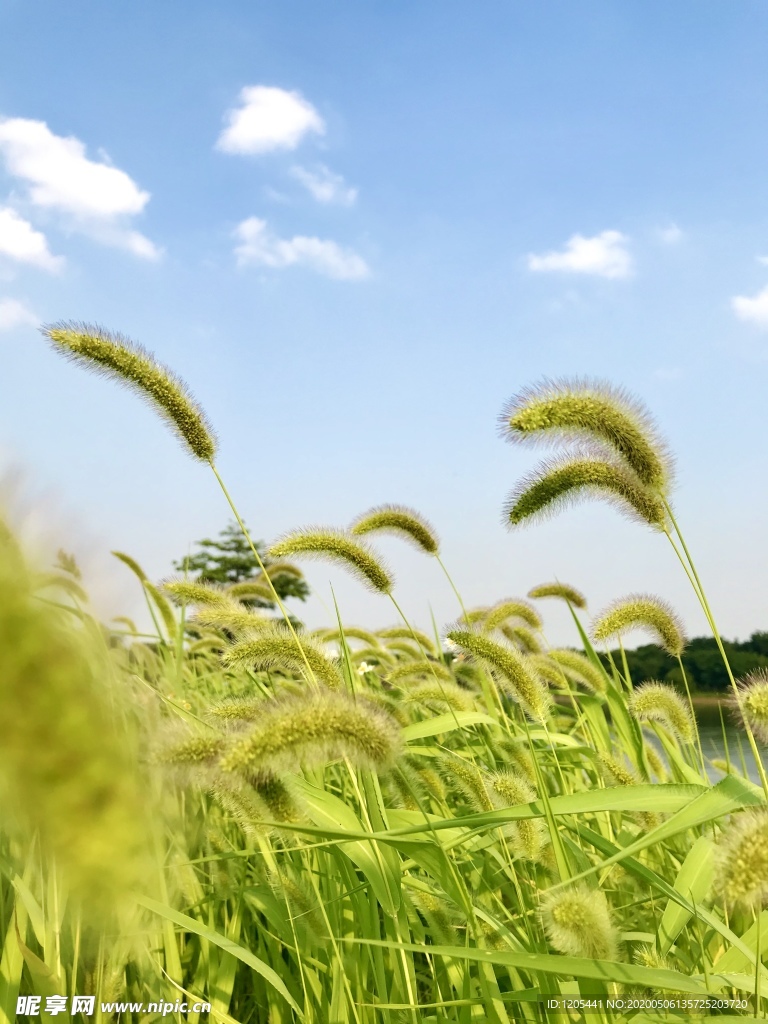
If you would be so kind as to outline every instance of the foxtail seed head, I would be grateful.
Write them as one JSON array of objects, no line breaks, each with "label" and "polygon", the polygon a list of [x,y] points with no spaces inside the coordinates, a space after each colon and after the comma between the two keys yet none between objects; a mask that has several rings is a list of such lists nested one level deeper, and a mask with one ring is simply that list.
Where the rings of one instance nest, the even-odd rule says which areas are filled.
[{"label": "foxtail seed head", "polygon": [[655,641],[673,657],[681,656],[687,642],[682,624],[673,609],[664,601],[651,595],[631,595],[616,602],[597,617],[592,627],[593,638],[599,642],[604,642],[637,628],[641,628],[651,633]]},{"label": "foxtail seed head", "polygon": [[482,621],[482,631],[488,634],[510,619],[519,619],[529,627],[533,629],[541,629],[542,621],[537,611],[527,601],[516,599],[506,599],[499,602],[490,608]]},{"label": "foxtail seed head", "polygon": [[764,669],[756,669],[738,682],[739,697],[731,696],[729,703],[735,718],[741,725],[745,720],[755,736],[763,743],[768,742],[768,672]]},{"label": "foxtail seed head", "polygon": [[418,704],[429,709],[438,711],[451,710],[458,712],[471,710],[475,704],[471,694],[452,683],[442,683],[426,683],[409,689],[404,696],[404,703]]},{"label": "foxtail seed head", "polygon": [[439,763],[446,781],[463,794],[468,804],[474,811],[481,812],[492,810],[494,806],[486,785],[490,778],[487,773],[482,771],[473,763],[460,756],[453,754],[442,756]]},{"label": "foxtail seed head", "polygon": [[537,599],[549,597],[554,597],[559,598],[567,602],[575,608],[582,609],[586,608],[587,602],[585,596],[575,588],[566,584],[562,584],[555,582],[536,586],[529,591],[527,596],[532,599]]},{"label": "foxtail seed head", "polygon": [[550,713],[551,699],[548,691],[542,684],[520,653],[472,630],[461,628],[455,628],[448,631],[446,638],[471,655],[487,662],[507,681],[510,694],[533,720],[544,722]]},{"label": "foxtail seed head", "polygon": [[660,492],[667,487],[671,474],[671,460],[664,444],[658,436],[651,416],[642,405],[623,390],[601,381],[565,379],[558,381],[545,380],[538,385],[526,389],[511,399],[502,412],[499,422],[502,436],[513,442],[529,442],[596,441],[620,457],[643,484]]},{"label": "foxtail seed head", "polygon": [[508,641],[515,647],[527,654],[540,654],[542,650],[542,645],[532,629],[520,624],[507,623],[503,623],[500,628],[501,632]]},{"label": "foxtail seed head", "polygon": [[738,904],[750,908],[758,908],[768,902],[768,811],[762,809],[733,817],[717,848],[719,891],[727,904]]},{"label": "foxtail seed head", "polygon": [[193,456],[203,461],[212,462],[216,452],[216,441],[202,408],[195,402],[182,380],[144,349],[118,334],[109,332],[98,326],[72,322],[60,322],[41,328],[43,335],[70,360],[116,380],[150,402],[182,441]]},{"label": "foxtail seed head", "polygon": [[394,579],[369,546],[342,531],[330,528],[320,528],[295,531],[274,544],[269,551],[270,557],[301,556],[327,560],[341,564],[348,569],[368,588],[381,593],[389,594],[394,584]]},{"label": "foxtail seed head", "polygon": [[318,679],[331,689],[340,689],[342,682],[337,667],[323,652],[318,645],[304,636],[299,643],[294,635],[282,626],[271,624],[250,637],[246,637],[231,645],[224,653],[222,660],[227,667],[246,667],[257,670],[277,669],[295,673],[305,672],[307,665]]},{"label": "foxtail seed head", "polygon": [[578,885],[569,889],[559,889],[547,895],[542,904],[542,918],[547,935],[553,947],[562,954],[589,959],[614,961],[618,957],[618,937],[605,895],[602,890],[589,888],[585,885]]},{"label": "foxtail seed head", "polygon": [[453,683],[453,677],[449,669],[442,663],[423,659],[403,663],[387,669],[386,674],[388,681],[393,684],[414,677],[428,677]]},{"label": "foxtail seed head", "polygon": [[361,641],[370,647],[374,648],[379,646],[378,638],[372,633],[362,628],[344,626],[343,631],[339,628],[323,629],[316,634],[321,640],[327,643],[340,643],[342,638],[342,631],[344,639],[348,641],[352,639]]},{"label": "foxtail seed head", "polygon": [[607,681],[605,673],[596,666],[584,655],[577,651],[565,649],[556,649],[549,652],[549,657],[568,673],[596,693],[605,693],[607,688]]},{"label": "foxtail seed head", "polygon": [[231,603],[222,589],[214,584],[196,582],[183,579],[172,579],[162,583],[162,589],[167,593],[178,603],[219,607],[226,607]]},{"label": "foxtail seed head", "polygon": [[435,655],[435,643],[424,633],[418,630],[413,630],[405,626],[394,626],[379,630],[378,636],[386,640],[399,639],[417,642],[428,654]]},{"label": "foxtail seed head", "polygon": [[389,766],[401,750],[399,730],[391,717],[379,711],[368,702],[355,702],[340,694],[324,692],[311,694],[283,702],[271,702],[264,715],[250,732],[232,744],[220,761],[222,771],[242,774],[263,771],[297,770],[302,766],[322,765],[338,757],[347,757],[357,766],[379,768]]},{"label": "foxtail seed head", "polygon": [[259,600],[274,603],[274,593],[272,589],[264,579],[256,578],[229,585],[226,589],[226,593],[229,597],[238,601]]},{"label": "foxtail seed head", "polygon": [[[546,825],[541,819],[524,819],[510,824],[504,828],[514,853],[523,859],[537,861],[541,854],[545,839]],[[494,802],[497,807],[506,807],[531,803],[536,799],[537,792],[522,776],[510,771],[501,771],[494,774],[491,779],[491,786],[494,796]]]},{"label": "foxtail seed head", "polygon": [[663,501],[628,470],[613,461],[585,454],[546,461],[535,471],[522,480],[510,494],[504,506],[503,523],[511,527],[553,515],[579,500],[590,496],[606,500],[632,519],[662,530],[666,528],[667,516]]},{"label": "foxtail seed head", "polygon": [[639,722],[656,721],[668,728],[681,742],[690,743],[695,739],[695,726],[688,705],[672,686],[654,681],[649,681],[634,690],[628,699],[628,706],[631,713]]},{"label": "foxtail seed head", "polygon": [[432,526],[416,511],[404,506],[394,505],[383,505],[371,509],[357,518],[350,527],[350,532],[358,536],[374,532],[390,533],[404,538],[428,554],[436,556],[439,552],[439,541]]}]

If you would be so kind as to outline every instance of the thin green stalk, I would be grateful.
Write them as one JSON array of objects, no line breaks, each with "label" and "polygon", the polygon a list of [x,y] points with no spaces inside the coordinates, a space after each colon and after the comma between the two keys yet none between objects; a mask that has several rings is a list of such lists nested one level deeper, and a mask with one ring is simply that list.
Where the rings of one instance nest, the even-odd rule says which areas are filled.
[{"label": "thin green stalk", "polygon": [[253,554],[260,569],[267,581],[276,603],[284,618],[292,636],[298,647],[307,670],[310,682],[319,688],[319,684],[306,656],[289,614],[278,593],[267,571],[256,547],[214,463],[210,461],[210,466],[219,485]]}]

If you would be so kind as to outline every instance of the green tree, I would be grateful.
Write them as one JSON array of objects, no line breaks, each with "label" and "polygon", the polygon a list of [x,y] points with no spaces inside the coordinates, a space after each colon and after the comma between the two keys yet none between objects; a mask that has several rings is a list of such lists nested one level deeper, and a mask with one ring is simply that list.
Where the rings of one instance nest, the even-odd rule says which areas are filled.
[{"label": "green tree", "polygon": [[[225,586],[261,579],[261,571],[250,547],[238,525],[232,521],[219,534],[216,540],[205,538],[195,543],[197,551],[174,563],[174,568],[196,582],[214,583]],[[286,571],[280,571],[280,565],[286,564],[272,562],[264,553],[263,542],[257,541],[255,546],[280,598],[295,598],[304,601],[310,592],[300,570],[292,566],[286,566]],[[275,608],[274,602],[259,598],[250,598],[245,602],[255,607]],[[274,573],[269,571],[272,564],[278,568]]]}]

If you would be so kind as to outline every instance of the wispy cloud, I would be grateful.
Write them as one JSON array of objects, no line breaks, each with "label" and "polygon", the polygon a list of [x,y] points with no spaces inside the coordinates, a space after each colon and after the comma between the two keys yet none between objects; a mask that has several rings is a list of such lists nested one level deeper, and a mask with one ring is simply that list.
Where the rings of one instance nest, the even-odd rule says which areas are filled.
[{"label": "wispy cloud", "polygon": [[0,302],[0,332],[6,332],[24,325],[36,326],[40,320],[21,302],[12,298],[2,298]]},{"label": "wispy cloud", "polygon": [[265,221],[256,217],[250,217],[239,224],[234,233],[238,243],[234,251],[239,265],[255,264],[280,269],[292,266],[304,266],[326,276],[340,280],[359,280],[370,276],[370,270],[364,259],[353,250],[343,248],[333,241],[314,237],[297,235],[289,239],[280,238],[270,231]]},{"label": "wispy cloud", "polygon": [[10,207],[0,207],[0,256],[5,256],[14,261],[33,265],[51,272],[58,272],[64,265],[64,258],[51,254],[46,237]]},{"label": "wispy cloud", "polygon": [[358,195],[358,189],[348,185],[342,176],[331,171],[327,166],[319,165],[314,171],[298,165],[291,168],[290,174],[303,185],[317,201],[322,203],[349,206],[354,204]]},{"label": "wispy cloud", "polygon": [[27,197],[32,206],[55,211],[67,217],[67,224],[103,243],[125,248],[146,259],[156,259],[160,253],[154,243],[126,227],[127,220],[143,211],[151,195],[139,187],[127,173],[105,161],[95,161],[86,156],[86,146],[75,137],[58,136],[42,121],[20,118],[0,119],[0,151],[9,174],[25,183],[28,190]]},{"label": "wispy cloud", "polygon": [[577,234],[570,238],[563,249],[542,254],[529,254],[527,260],[529,269],[538,272],[550,272],[554,271],[587,274],[616,279],[630,277],[633,268],[632,259],[627,247],[629,240],[627,236],[615,230],[608,230],[592,237],[587,237]]},{"label": "wispy cloud", "polygon": [[234,154],[261,154],[279,149],[295,149],[307,133],[324,134],[326,125],[314,106],[297,91],[290,91],[272,86],[257,85],[244,87],[240,94],[240,105],[228,111],[225,116],[227,125],[218,138],[216,146],[221,151]]},{"label": "wispy cloud", "polygon": [[657,236],[662,243],[666,245],[674,245],[678,243],[683,239],[684,235],[683,230],[675,223],[673,222],[665,226],[657,228]]},{"label": "wispy cloud", "polygon": [[768,329],[768,285],[753,296],[734,296],[731,301],[731,307],[738,318],[764,329]]}]

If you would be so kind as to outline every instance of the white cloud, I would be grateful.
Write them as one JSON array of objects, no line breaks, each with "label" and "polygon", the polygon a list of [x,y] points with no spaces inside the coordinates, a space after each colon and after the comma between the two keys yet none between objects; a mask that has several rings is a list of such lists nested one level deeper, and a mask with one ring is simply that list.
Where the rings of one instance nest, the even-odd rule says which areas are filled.
[{"label": "white cloud", "polygon": [[768,265],[768,256],[764,256],[760,255],[756,257],[757,261],[763,265]]},{"label": "white cloud", "polygon": [[9,298],[0,299],[0,332],[10,331],[19,326],[26,325],[37,325],[39,321],[37,317],[26,307],[22,303],[15,299]]},{"label": "white cloud", "polygon": [[81,216],[111,217],[139,213],[150,199],[149,193],[140,190],[128,174],[110,165],[93,161],[86,157],[84,144],[75,138],[56,136],[43,121],[15,118],[0,121],[0,150],[4,153],[9,173],[30,183],[30,200],[36,205],[60,209]]},{"label": "white cloud", "polygon": [[657,234],[660,241],[664,244],[669,245],[673,245],[681,241],[684,236],[683,232],[678,225],[673,222],[668,225],[657,229]]},{"label": "white cloud", "polygon": [[34,229],[32,225],[10,207],[0,207],[0,255],[8,257],[15,261],[32,264],[46,270],[55,272],[61,269],[64,263],[63,258],[55,256],[50,252],[45,235]]},{"label": "white cloud", "polygon": [[742,296],[736,296],[732,298],[731,305],[734,312],[739,319],[752,323],[759,327],[768,329],[768,285],[752,297]]},{"label": "white cloud", "polygon": [[83,232],[101,243],[124,248],[145,259],[157,259],[161,253],[150,240],[126,227],[127,220],[143,211],[151,195],[139,187],[127,173],[111,165],[102,152],[100,162],[88,158],[84,144],[76,138],[59,136],[52,132],[45,122],[20,118],[0,119],[0,153],[10,174],[27,184],[29,201],[33,206],[55,211],[66,216],[66,226]]},{"label": "white cloud", "polygon": [[529,254],[527,261],[529,269],[539,272],[556,271],[591,274],[609,278],[626,278],[632,274],[632,259],[626,247],[629,239],[618,231],[608,230],[589,238],[577,234],[571,237],[562,251],[552,251],[541,255]]},{"label": "white cloud", "polygon": [[342,176],[335,173],[323,165],[319,165],[314,171],[297,165],[291,168],[290,174],[303,185],[318,202],[330,204],[336,204],[349,206],[354,204],[357,198],[358,190],[348,185]]},{"label": "white cloud", "polygon": [[284,268],[295,265],[305,266],[329,277],[341,280],[359,280],[369,276],[370,270],[363,258],[352,250],[342,248],[335,242],[307,236],[295,236],[289,239],[281,239],[270,232],[265,221],[252,216],[240,223],[234,233],[240,244],[235,247],[238,265],[257,264],[274,268]]},{"label": "white cloud", "polygon": [[261,154],[277,149],[295,149],[307,133],[325,134],[325,124],[316,109],[298,91],[289,91],[270,86],[247,86],[242,89],[240,95],[241,105],[228,111],[225,116],[228,123],[217,140],[216,147],[226,153],[243,154]]}]

